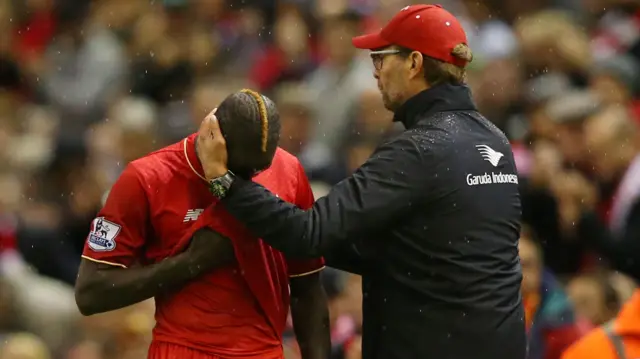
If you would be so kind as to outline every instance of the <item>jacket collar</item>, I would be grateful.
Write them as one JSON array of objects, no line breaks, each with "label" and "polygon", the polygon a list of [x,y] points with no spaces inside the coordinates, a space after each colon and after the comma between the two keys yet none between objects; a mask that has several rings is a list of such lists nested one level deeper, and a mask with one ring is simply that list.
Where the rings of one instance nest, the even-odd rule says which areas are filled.
[{"label": "jacket collar", "polygon": [[402,122],[407,129],[415,126],[421,117],[428,116],[438,112],[455,111],[475,111],[477,109],[472,99],[470,89],[465,85],[439,84],[417,94],[406,101],[394,114],[394,122]]}]

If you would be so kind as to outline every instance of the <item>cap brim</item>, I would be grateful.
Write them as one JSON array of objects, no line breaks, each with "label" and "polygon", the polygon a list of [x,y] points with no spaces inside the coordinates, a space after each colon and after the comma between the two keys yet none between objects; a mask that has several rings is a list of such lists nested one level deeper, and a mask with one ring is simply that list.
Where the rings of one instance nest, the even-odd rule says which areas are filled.
[{"label": "cap brim", "polygon": [[391,45],[391,43],[387,41],[382,38],[379,32],[375,33],[359,36],[352,38],[352,43],[356,48],[363,49],[371,50],[386,47]]}]

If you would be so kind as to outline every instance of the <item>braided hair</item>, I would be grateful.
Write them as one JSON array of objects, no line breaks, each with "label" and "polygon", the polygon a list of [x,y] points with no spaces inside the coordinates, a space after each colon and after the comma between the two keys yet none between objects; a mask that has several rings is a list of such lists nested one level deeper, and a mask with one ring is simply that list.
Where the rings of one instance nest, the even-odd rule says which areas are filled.
[{"label": "braided hair", "polygon": [[251,177],[255,172],[268,168],[275,153],[278,144],[280,131],[280,118],[275,104],[267,97],[253,90],[243,89],[226,98],[220,105],[216,113],[221,130],[225,137],[229,154],[229,168],[238,175]]},{"label": "braided hair", "polygon": [[267,148],[268,138],[268,127],[269,129],[267,109],[264,98],[258,93],[252,90],[248,89],[244,89],[240,92],[251,95],[256,101],[258,106],[261,124],[261,146],[262,152],[266,152]]}]

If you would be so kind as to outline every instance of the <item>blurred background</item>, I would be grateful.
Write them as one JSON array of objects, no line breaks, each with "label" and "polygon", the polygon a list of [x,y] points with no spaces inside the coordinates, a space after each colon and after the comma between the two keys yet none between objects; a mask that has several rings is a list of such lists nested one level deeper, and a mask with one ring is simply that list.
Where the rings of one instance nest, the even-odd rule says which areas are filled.
[{"label": "blurred background", "polygon": [[[246,86],[267,94],[278,104],[282,118],[281,146],[301,158],[318,197],[365,161],[381,140],[398,130],[391,122],[392,114],[385,110],[372,75],[373,68],[367,53],[352,48],[351,37],[379,27],[402,7],[416,2],[393,0],[0,0],[0,281],[0,359],[144,359],[154,318],[152,301],[119,311],[82,319],[77,311],[72,290],[87,229],[114,181],[128,162],[184,137],[228,94]],[[557,359],[565,348],[591,328],[612,319],[635,290],[634,280],[613,270],[574,229],[582,211],[598,212],[598,220],[620,234],[628,223],[639,222],[640,170],[638,159],[640,111],[640,0],[443,0],[438,2],[462,19],[475,55],[467,77],[479,109],[506,133],[513,144],[521,180],[525,224],[520,245],[524,274],[523,292],[535,359]],[[360,277],[326,269],[323,279],[329,295],[335,358],[360,359]],[[287,356],[297,358],[294,343]]]}]

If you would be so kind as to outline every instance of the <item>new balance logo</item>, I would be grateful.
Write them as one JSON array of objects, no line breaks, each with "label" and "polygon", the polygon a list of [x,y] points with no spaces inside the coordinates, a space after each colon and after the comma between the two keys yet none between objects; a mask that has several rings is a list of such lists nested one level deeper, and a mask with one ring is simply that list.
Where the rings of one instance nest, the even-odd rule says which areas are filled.
[{"label": "new balance logo", "polygon": [[500,152],[498,152],[486,145],[476,145],[476,147],[479,151],[483,158],[485,160],[489,162],[495,167],[497,167],[501,158],[505,155],[504,154]]},{"label": "new balance logo", "polygon": [[183,222],[196,221],[202,213],[205,210],[201,209],[189,209],[186,214],[184,218]]}]

